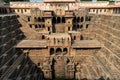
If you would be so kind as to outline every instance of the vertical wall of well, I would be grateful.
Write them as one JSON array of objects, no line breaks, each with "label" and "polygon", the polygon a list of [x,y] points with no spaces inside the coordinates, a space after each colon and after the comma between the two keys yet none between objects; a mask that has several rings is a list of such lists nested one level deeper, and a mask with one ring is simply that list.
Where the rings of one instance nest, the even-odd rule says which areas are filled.
[{"label": "vertical wall of well", "polygon": [[33,79],[38,80],[38,79],[40,80],[42,79],[42,75],[40,69],[37,68],[35,64],[31,61],[25,52],[24,53],[21,51],[20,50],[16,51],[15,46],[21,39],[22,41],[23,35],[23,33],[20,28],[22,26],[18,20],[19,16],[15,14],[7,14],[2,12],[0,16],[0,80],[9,80],[7,79],[16,80],[22,80],[26,79],[33,80]]},{"label": "vertical wall of well", "polygon": [[95,15],[92,23],[90,26],[90,30],[89,28],[90,34],[94,34],[93,35],[92,37],[98,40],[103,44],[104,44],[103,48],[93,57],[96,57],[102,65],[104,69],[104,70],[107,74],[110,77],[114,79],[120,79],[119,74],[120,76],[120,43],[119,45],[120,41],[120,34],[119,36],[120,31],[120,27],[119,24],[120,26],[119,19],[120,21],[120,16],[116,15]]}]

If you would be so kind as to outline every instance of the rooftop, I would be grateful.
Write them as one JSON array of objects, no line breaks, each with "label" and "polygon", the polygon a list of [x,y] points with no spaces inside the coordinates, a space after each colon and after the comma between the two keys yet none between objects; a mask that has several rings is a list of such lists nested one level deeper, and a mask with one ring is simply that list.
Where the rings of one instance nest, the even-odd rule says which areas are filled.
[{"label": "rooftop", "polygon": [[74,33],[81,34],[81,32],[77,31],[70,31],[67,33]]},{"label": "rooftop", "polygon": [[74,48],[101,48],[103,45],[99,42],[96,40],[82,40],[80,41],[75,41],[72,45],[71,47]]},{"label": "rooftop", "polygon": [[44,2],[75,2],[77,0],[44,0]]},{"label": "rooftop", "polygon": [[61,37],[65,38],[69,37],[70,39],[70,35],[67,33],[53,33],[50,35],[48,35],[48,37],[55,38],[61,38]]},{"label": "rooftop", "polygon": [[15,48],[46,48],[47,46],[46,45],[46,41],[44,40],[40,41],[36,40],[23,40],[15,46],[17,47]]}]

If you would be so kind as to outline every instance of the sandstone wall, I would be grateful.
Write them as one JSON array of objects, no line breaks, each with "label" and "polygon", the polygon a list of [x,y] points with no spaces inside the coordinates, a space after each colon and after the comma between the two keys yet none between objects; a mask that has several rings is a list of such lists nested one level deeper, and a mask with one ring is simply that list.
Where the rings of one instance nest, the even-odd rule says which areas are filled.
[{"label": "sandstone wall", "polygon": [[90,36],[94,39],[95,39],[99,40],[101,43],[105,44],[104,45],[100,51],[96,54],[94,55],[99,61],[102,65],[105,72],[111,79],[115,80],[119,80],[120,78],[119,74],[120,76],[120,33],[119,35],[120,31],[120,15],[94,15],[94,19],[93,17],[92,22],[87,31],[86,29],[86,31],[91,33],[88,34],[93,34]]},{"label": "sandstone wall", "polygon": [[[33,80],[33,79],[37,80],[39,77],[39,80],[41,79],[41,73],[40,69],[36,68],[36,65],[31,61],[27,55],[20,51],[16,51],[14,46],[18,43],[18,41],[22,39],[23,38],[23,34],[21,30],[20,29],[21,25],[18,20],[19,16],[14,14],[8,14],[4,15],[0,15],[0,80],[9,80],[7,79],[14,80],[18,80],[18,79],[22,80],[26,79]],[[39,75],[38,73],[39,71]]]}]

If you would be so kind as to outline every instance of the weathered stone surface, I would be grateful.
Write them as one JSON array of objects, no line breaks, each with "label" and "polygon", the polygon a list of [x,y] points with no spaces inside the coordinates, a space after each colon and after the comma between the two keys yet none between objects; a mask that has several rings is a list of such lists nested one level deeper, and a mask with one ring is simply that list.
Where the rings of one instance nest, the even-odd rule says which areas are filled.
[{"label": "weathered stone surface", "polygon": [[[90,26],[94,26],[95,29],[93,29],[94,33],[96,36],[97,37],[93,37],[98,40],[102,43],[104,44],[104,46],[97,54],[97,56],[105,66],[108,71],[114,79],[119,79],[120,77],[117,75],[120,75],[119,71],[120,71],[119,67],[118,66],[120,65],[119,62],[120,57],[119,55],[120,49],[119,42],[120,44],[119,39],[119,27],[115,27],[115,26],[119,26],[119,22],[118,21],[120,16],[118,15],[94,15],[99,17],[100,18],[96,21],[98,22],[92,22],[94,23]],[[98,26],[95,26],[96,25]]]},{"label": "weathered stone surface", "polygon": [[[9,80],[7,79],[16,80],[40,80],[47,79],[51,79],[64,78],[69,80],[72,79],[91,79],[89,80],[98,79],[103,79],[119,80],[120,70],[120,38],[119,31],[120,33],[119,21],[120,19],[119,12],[120,14],[118,2],[113,5],[108,5],[108,2],[84,3],[75,3],[71,2],[67,3],[44,3],[14,2],[10,4],[10,9],[8,5],[0,7],[0,64],[0,80]],[[16,14],[8,14],[10,13],[18,13]],[[84,9],[88,7],[90,9]],[[95,14],[89,14],[91,13],[97,13]]]}]

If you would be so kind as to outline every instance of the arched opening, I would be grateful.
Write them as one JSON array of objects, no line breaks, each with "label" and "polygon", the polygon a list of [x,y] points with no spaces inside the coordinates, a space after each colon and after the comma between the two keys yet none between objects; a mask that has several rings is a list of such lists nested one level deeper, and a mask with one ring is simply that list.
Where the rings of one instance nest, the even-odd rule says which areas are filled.
[{"label": "arched opening", "polygon": [[[2,7],[1,10],[2,15],[4,12]],[[18,10],[17,9],[17,11],[18,11]]]},{"label": "arched opening", "polygon": [[80,28],[83,28],[83,25],[80,25]]},{"label": "arched opening", "polygon": [[70,21],[67,22],[70,24]]},{"label": "arched opening", "polygon": [[84,40],[83,36],[81,34],[80,39],[80,40]]},{"label": "arched opening", "polygon": [[15,10],[13,9],[11,9],[11,12],[15,12]]},{"label": "arched opening", "polygon": [[104,9],[104,12],[106,12],[106,9]]},{"label": "arched opening", "polygon": [[34,17],[35,22],[38,20],[36,19],[38,18]]},{"label": "arched opening", "polygon": [[3,9],[1,7],[0,10],[1,8],[1,13],[3,13]]},{"label": "arched opening", "polygon": [[19,12],[19,9],[17,9],[17,12]]},{"label": "arched opening", "polygon": [[45,25],[43,25],[42,28],[45,28]]},{"label": "arched opening", "polygon": [[80,22],[80,17],[78,17],[77,20],[77,22]]},{"label": "arched opening", "polygon": [[0,9],[0,15],[2,12],[0,7]]},{"label": "arched opening", "polygon": [[49,38],[46,39],[49,40]]},{"label": "arched opening", "polygon": [[41,18],[39,16],[38,21],[39,22],[41,22]]},{"label": "arched opening", "polygon": [[76,36],[74,36],[74,40],[76,40]]},{"label": "arched opening", "polygon": [[88,21],[91,21],[91,17],[89,17]]},{"label": "arched opening", "polygon": [[32,27],[31,23],[30,25],[29,25],[31,29]]},{"label": "arched opening", "polygon": [[28,16],[28,21],[30,21],[30,18]]},{"label": "arched opening", "polygon": [[66,49],[65,47],[63,50],[64,53],[67,53],[68,51],[67,47]]},{"label": "arched opening", "polygon": [[81,16],[81,22],[85,21],[84,20],[83,16],[82,18]]},{"label": "arched opening", "polygon": [[76,17],[74,17],[73,20],[73,22],[76,22]]},{"label": "arched opening", "polygon": [[42,35],[42,39],[45,39],[45,37],[46,36]]},{"label": "arched opening", "polygon": [[62,17],[62,23],[65,23],[65,17]]},{"label": "arched opening", "polygon": [[57,23],[60,23],[61,22],[60,17],[57,17]]},{"label": "arched opening", "polygon": [[70,31],[70,27],[68,27],[68,31]]},{"label": "arched opening", "polygon": [[23,9],[21,9],[21,13],[23,13]]},{"label": "arched opening", "polygon": [[5,13],[5,9],[3,7],[3,13]]},{"label": "arched opening", "polygon": [[54,54],[54,48],[50,48],[50,55]]},{"label": "arched opening", "polygon": [[43,23],[45,21],[43,17],[42,20]]},{"label": "arched opening", "polygon": [[58,54],[62,52],[62,49],[61,48],[57,48],[56,50],[56,54],[57,52]]},{"label": "arched opening", "polygon": [[7,13],[7,9],[5,7],[5,13]]},{"label": "arched opening", "polygon": [[88,28],[89,24],[86,24],[86,30]]},{"label": "arched opening", "polygon": [[98,13],[98,10],[96,10],[96,13]]},{"label": "arched opening", "polygon": [[6,9],[2,8],[3,10],[4,15],[5,14],[5,10]]},{"label": "arched opening", "polygon": [[39,28],[41,28],[41,25],[39,25]]},{"label": "arched opening", "polygon": [[48,24],[51,22],[47,21]]},{"label": "arched opening", "polygon": [[48,31],[50,31],[50,27],[48,27]]},{"label": "arched opening", "polygon": [[92,19],[88,16],[86,16],[86,21],[90,21]]},{"label": "arched opening", "polygon": [[7,9],[5,8],[4,7],[4,12],[7,13]]},{"label": "arched opening", "polygon": [[38,63],[38,66],[40,66],[40,63]]},{"label": "arched opening", "polygon": [[69,37],[68,40],[69,42]]},{"label": "arched opening", "polygon": [[35,24],[35,28],[38,28],[37,24],[36,26]]},{"label": "arched opening", "polygon": [[77,27],[78,30],[80,28],[78,24]]},{"label": "arched opening", "polygon": [[53,17],[52,22],[52,23],[56,23],[56,17]]},{"label": "arched opening", "polygon": [[76,32],[77,28],[76,25],[73,25],[72,30],[75,30]]},{"label": "arched opening", "polygon": [[24,11],[27,12],[26,8]]}]

